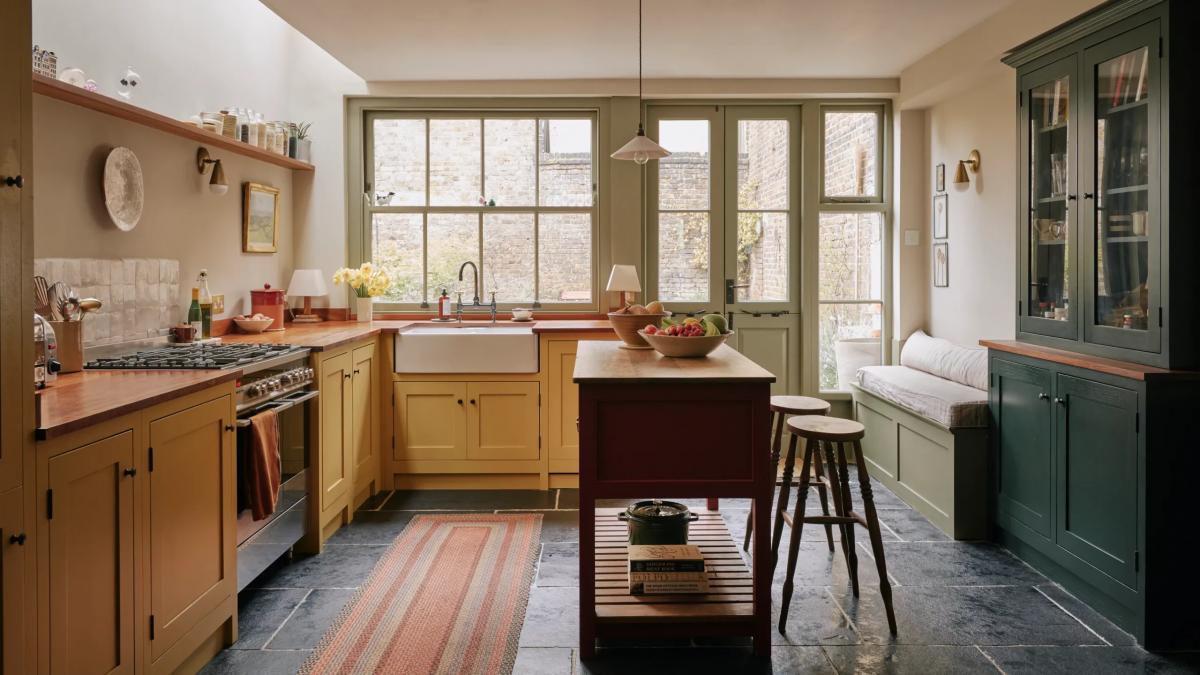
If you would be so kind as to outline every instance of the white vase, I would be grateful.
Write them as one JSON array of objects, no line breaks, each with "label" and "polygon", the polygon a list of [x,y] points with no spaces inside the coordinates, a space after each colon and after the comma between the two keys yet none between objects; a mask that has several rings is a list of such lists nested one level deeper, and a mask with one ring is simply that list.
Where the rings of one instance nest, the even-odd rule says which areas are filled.
[{"label": "white vase", "polygon": [[355,311],[358,322],[369,322],[372,320],[373,306],[373,298],[369,297],[355,297],[356,304]]},{"label": "white vase", "polygon": [[881,345],[880,338],[850,338],[839,340],[835,343],[836,364],[838,380],[837,388],[841,391],[849,391],[851,382],[857,383],[857,371],[862,367],[881,364]]}]

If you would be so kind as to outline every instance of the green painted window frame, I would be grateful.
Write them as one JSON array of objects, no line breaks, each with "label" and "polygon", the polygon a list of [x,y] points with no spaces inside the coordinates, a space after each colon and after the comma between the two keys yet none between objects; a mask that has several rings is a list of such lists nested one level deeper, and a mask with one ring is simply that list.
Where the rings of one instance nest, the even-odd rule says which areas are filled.
[{"label": "green painted window frame", "polygon": [[[608,154],[602,150],[609,146],[608,132],[610,111],[608,99],[460,99],[352,97],[347,99],[347,264],[355,266],[372,259],[372,216],[377,213],[503,213],[507,212],[536,213],[590,213],[592,217],[591,301],[575,303],[499,302],[498,309],[506,310],[519,306],[530,306],[547,313],[595,313],[605,300],[601,285],[601,276],[609,267],[608,232]],[[383,118],[557,118],[584,118],[593,121],[593,201],[591,207],[553,207],[537,205],[517,207],[453,206],[376,206],[373,201],[371,130],[373,120]],[[433,291],[426,289],[426,303],[376,302],[375,307],[377,313],[434,314]],[[481,302],[488,301],[481,286]]]}]

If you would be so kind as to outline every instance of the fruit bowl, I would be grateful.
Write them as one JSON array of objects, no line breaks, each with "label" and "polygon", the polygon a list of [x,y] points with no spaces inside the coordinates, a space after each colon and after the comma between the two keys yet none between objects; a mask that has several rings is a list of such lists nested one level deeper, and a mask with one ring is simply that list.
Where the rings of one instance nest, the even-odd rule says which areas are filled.
[{"label": "fruit bowl", "polygon": [[640,337],[640,329],[649,324],[658,325],[667,314],[661,311],[660,313],[645,313],[641,314],[625,313],[609,313],[608,317],[614,330],[624,343],[623,347],[629,349],[651,349],[650,345]]},{"label": "fruit bowl", "polygon": [[654,349],[664,356],[676,358],[696,358],[705,357],[716,349],[733,335],[733,331],[711,336],[671,336],[660,334],[647,334],[644,329],[636,331],[638,335]]},{"label": "fruit bowl", "polygon": [[235,317],[234,322],[243,333],[256,334],[261,333],[271,326],[273,319],[269,317],[262,318],[242,317]]}]

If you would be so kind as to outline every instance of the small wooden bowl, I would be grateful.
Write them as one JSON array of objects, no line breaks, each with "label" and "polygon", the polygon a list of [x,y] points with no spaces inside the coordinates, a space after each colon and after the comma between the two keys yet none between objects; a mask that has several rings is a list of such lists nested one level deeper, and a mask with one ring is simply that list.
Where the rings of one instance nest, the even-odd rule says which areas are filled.
[{"label": "small wooden bowl", "polygon": [[706,357],[733,335],[732,330],[721,335],[688,337],[678,336],[669,336],[657,334],[651,335],[639,330],[638,335],[642,338],[654,349],[665,356],[676,358],[697,358]]},{"label": "small wooden bowl", "polygon": [[608,317],[616,333],[624,343],[624,348],[631,349],[651,349],[652,347],[644,340],[639,335],[640,330],[651,324],[658,326],[667,313],[641,314],[623,314],[609,313]]},{"label": "small wooden bowl", "polygon": [[255,334],[261,333],[271,326],[274,320],[270,318],[264,319],[239,319],[235,318],[234,321],[238,328],[244,333]]}]

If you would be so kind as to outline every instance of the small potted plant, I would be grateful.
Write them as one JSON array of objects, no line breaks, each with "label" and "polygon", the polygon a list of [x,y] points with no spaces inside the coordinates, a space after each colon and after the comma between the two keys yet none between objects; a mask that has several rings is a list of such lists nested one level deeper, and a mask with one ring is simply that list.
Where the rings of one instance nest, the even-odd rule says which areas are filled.
[{"label": "small potted plant", "polygon": [[385,294],[391,283],[387,274],[381,269],[375,268],[371,262],[364,262],[359,268],[340,268],[333,274],[332,281],[336,284],[348,284],[354,292],[356,297],[355,313],[359,322],[371,321],[373,309],[373,298],[381,296]]},{"label": "small potted plant", "polygon": [[311,140],[309,137],[309,132],[311,128],[311,123],[307,122],[300,123],[292,123],[292,136],[291,141],[292,145],[290,156],[298,160],[311,163]]}]

